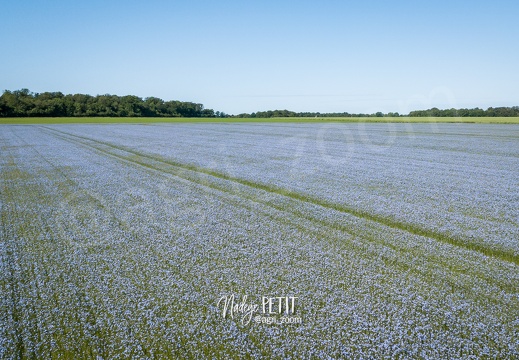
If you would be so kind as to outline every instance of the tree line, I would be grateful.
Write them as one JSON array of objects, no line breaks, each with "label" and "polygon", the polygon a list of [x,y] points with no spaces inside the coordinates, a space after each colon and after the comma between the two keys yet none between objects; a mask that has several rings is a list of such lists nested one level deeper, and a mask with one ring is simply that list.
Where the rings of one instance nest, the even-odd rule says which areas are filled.
[{"label": "tree line", "polygon": [[268,111],[257,112],[249,113],[244,113],[231,116],[238,118],[261,118],[284,117],[385,117],[395,117],[402,116],[398,113],[393,113],[391,112],[386,114],[379,112],[371,114],[361,113],[336,112],[332,113],[308,112],[295,112],[287,110],[270,110]]},{"label": "tree line", "polygon": [[413,117],[519,117],[519,106],[511,107],[490,107],[486,110],[478,108],[466,109],[467,108],[455,109],[449,109],[441,110],[437,108],[413,111],[406,115],[402,115],[397,112],[392,112],[386,113],[378,112],[370,114],[360,113],[350,113],[346,112],[338,113],[300,112],[296,112],[285,110],[279,110],[259,112],[249,114],[245,113],[232,116],[240,118],[261,118],[284,117],[400,117],[404,116]]},{"label": "tree line", "polygon": [[435,108],[424,110],[411,111],[408,115],[402,115],[396,112],[383,113],[377,112],[372,114],[340,112],[341,113],[297,112],[286,110],[273,110],[231,115],[211,109],[205,109],[203,105],[198,103],[177,101],[165,101],[156,97],[141,98],[133,95],[121,96],[107,94],[94,96],[82,94],[71,94],[65,95],[60,92],[52,92],[34,93],[26,89],[13,91],[5,90],[0,97],[0,117],[205,117],[212,118],[216,117],[251,118],[296,117],[397,117],[401,116],[420,117],[519,117],[519,106],[507,107],[490,107],[486,110],[478,108],[468,109],[446,109],[442,110]]},{"label": "tree line", "polygon": [[410,117],[519,117],[519,106],[515,106],[511,107],[495,107],[497,108],[490,107],[486,110],[481,109],[476,107],[471,109],[464,108],[458,109],[447,109],[441,110],[437,108],[434,108],[426,110],[411,111],[409,114]]},{"label": "tree line", "polygon": [[215,112],[211,109],[204,109],[203,105],[198,103],[177,101],[167,101],[154,97],[142,98],[131,95],[126,96],[106,95],[100,95],[94,96],[82,94],[65,95],[60,92],[53,92],[33,93],[26,89],[11,91],[6,90],[0,97],[0,117],[206,117],[227,116],[223,113]]}]

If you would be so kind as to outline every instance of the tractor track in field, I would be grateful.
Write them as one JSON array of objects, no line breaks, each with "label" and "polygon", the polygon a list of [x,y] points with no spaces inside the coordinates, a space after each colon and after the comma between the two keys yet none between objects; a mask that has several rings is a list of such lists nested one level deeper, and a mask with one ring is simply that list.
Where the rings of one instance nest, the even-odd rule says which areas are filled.
[{"label": "tractor track in field", "polygon": [[[519,255],[502,249],[493,249],[482,244],[468,242],[461,238],[433,231],[414,224],[404,222],[332,202],[290,190],[285,189],[275,186],[235,177],[225,173],[195,165],[182,163],[174,160],[161,158],[125,147],[115,145],[111,143],[73,134],[42,126],[48,133],[61,138],[70,142],[75,142],[112,156],[152,169],[172,174],[186,180],[196,182],[193,177],[185,174],[192,173],[213,177],[237,185],[261,190],[271,194],[279,195],[287,198],[354,216],[358,218],[371,221],[394,229],[403,231],[414,235],[426,237],[437,241],[480,253],[484,255],[519,265]],[[208,186],[220,191],[230,192],[228,188],[198,181],[198,184]],[[160,166],[169,166],[173,171],[167,171]]]}]

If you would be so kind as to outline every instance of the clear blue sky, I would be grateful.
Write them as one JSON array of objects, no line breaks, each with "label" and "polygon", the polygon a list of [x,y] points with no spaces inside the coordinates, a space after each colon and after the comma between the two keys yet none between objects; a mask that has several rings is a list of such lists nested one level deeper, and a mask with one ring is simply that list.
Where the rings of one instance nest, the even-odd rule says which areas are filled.
[{"label": "clear blue sky", "polygon": [[155,96],[165,99],[201,102],[207,107],[233,114],[284,108],[297,111],[342,112],[406,111],[429,108],[508,106],[519,105],[519,4],[518,0],[474,1],[304,1],[273,0],[253,1],[239,0],[141,1],[4,1],[0,3],[1,54],[0,59],[0,90],[27,88],[34,92],[55,91],[74,93]]}]

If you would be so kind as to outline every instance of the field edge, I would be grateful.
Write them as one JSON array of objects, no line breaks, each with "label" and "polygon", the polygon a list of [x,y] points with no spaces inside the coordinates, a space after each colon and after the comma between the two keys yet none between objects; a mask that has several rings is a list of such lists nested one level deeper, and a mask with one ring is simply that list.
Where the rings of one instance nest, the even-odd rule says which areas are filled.
[{"label": "field edge", "polygon": [[111,124],[115,123],[128,124],[169,123],[324,123],[329,122],[352,123],[460,123],[491,124],[519,124],[519,117],[322,117],[314,118],[296,117],[292,118],[288,117],[280,118],[182,118],[132,117],[28,117],[22,118],[0,118],[0,125],[4,124],[8,125],[51,124]]}]

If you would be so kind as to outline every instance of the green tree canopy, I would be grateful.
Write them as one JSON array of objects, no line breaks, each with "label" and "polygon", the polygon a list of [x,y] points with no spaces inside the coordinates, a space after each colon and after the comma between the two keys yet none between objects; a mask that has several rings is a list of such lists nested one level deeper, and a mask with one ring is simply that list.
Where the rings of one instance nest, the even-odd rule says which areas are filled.
[{"label": "green tree canopy", "polygon": [[82,94],[73,94],[65,95],[60,92],[33,93],[26,89],[12,91],[6,90],[0,97],[0,117],[131,117],[216,117],[213,109],[204,109],[203,105],[198,103],[177,101],[166,101],[155,97],[141,98],[133,95],[121,96],[107,94],[94,96]]}]

